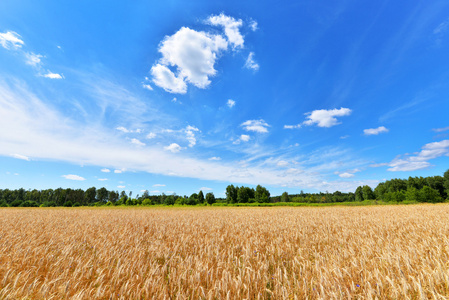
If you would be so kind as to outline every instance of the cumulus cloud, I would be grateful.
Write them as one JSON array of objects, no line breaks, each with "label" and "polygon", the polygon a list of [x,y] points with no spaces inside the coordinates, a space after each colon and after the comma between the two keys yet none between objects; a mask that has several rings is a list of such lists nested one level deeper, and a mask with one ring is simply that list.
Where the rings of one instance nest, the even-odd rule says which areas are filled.
[{"label": "cumulus cloud", "polygon": [[116,169],[115,168],[114,173],[119,174],[124,172],[126,170],[122,168],[123,169]]},{"label": "cumulus cloud", "polygon": [[214,157],[216,156],[210,158],[207,160],[214,161],[219,161],[222,159],[219,157]]},{"label": "cumulus cloud", "polygon": [[258,120],[250,120],[246,121],[240,125],[247,131],[251,131],[261,133],[267,133],[268,131],[268,129],[266,128],[271,127],[262,119]]},{"label": "cumulus cloud", "polygon": [[102,171],[101,172],[107,173],[111,172],[110,169],[104,168],[100,170]]},{"label": "cumulus cloud", "polygon": [[421,151],[414,154],[414,155],[403,157],[399,156],[389,163],[388,164],[389,168],[386,170],[391,171],[411,171],[423,169],[432,166],[428,161],[439,157],[445,156],[449,156],[449,140],[443,140],[438,142],[429,143],[423,146]]},{"label": "cumulus cloud", "polygon": [[242,19],[237,20],[232,17],[222,14],[215,16],[210,16],[207,23],[217,26],[223,26],[225,34],[228,40],[234,48],[243,48],[244,40],[241,34],[239,29],[242,25]]},{"label": "cumulus cloud", "polygon": [[4,33],[0,33],[0,46],[1,44],[3,48],[10,50],[15,50],[21,48],[24,43],[22,39],[21,41],[21,36],[15,32],[11,31],[9,31]]},{"label": "cumulus cloud", "polygon": [[14,158],[23,160],[30,161],[30,158],[27,156],[19,154],[12,154],[11,156]]},{"label": "cumulus cloud", "polygon": [[369,129],[363,129],[364,135],[377,135],[381,133],[386,133],[390,130],[383,126],[379,126],[381,127]]},{"label": "cumulus cloud", "polygon": [[195,133],[193,132],[198,132],[199,130],[199,129],[193,126],[188,125],[185,130],[186,135],[186,139],[187,139],[189,143],[189,147],[192,147],[196,145],[196,140]]},{"label": "cumulus cloud", "polygon": [[63,75],[55,73],[53,73],[49,71],[47,73],[43,75],[43,77],[51,79],[63,79],[64,77]]},{"label": "cumulus cloud", "polygon": [[320,110],[316,110],[305,114],[308,120],[304,121],[303,124],[308,126],[312,125],[316,125],[319,127],[326,127],[328,128],[339,124],[342,122],[338,122],[337,117],[347,116],[351,114],[351,110],[347,108],[339,108],[341,109],[324,110],[324,109]]},{"label": "cumulus cloud", "polygon": [[69,175],[64,175],[60,176],[62,177],[69,180],[82,181],[86,180],[86,179],[80,176],[71,174],[67,174]]},{"label": "cumulus cloud", "polygon": [[259,70],[259,65],[254,59],[254,52],[250,52],[245,63],[245,67],[252,70],[257,71]]},{"label": "cumulus cloud", "polygon": [[116,130],[126,133],[128,133],[131,131],[126,128],[122,126],[119,127],[116,127]]},{"label": "cumulus cloud", "polygon": [[131,143],[136,145],[139,146],[145,146],[146,144],[135,138],[132,138],[131,141]]},{"label": "cumulus cloud", "polygon": [[102,181],[106,181],[109,179],[105,178],[100,178],[97,180]]},{"label": "cumulus cloud", "polygon": [[227,104],[228,107],[231,108],[235,106],[236,102],[234,100],[230,99],[228,99]]},{"label": "cumulus cloud", "polygon": [[179,144],[175,143],[173,143],[168,146],[164,147],[164,149],[170,151],[170,152],[175,153],[179,152],[182,148]]},{"label": "cumulus cloud", "polygon": [[117,188],[122,189],[126,188],[126,186],[122,185],[118,185]]},{"label": "cumulus cloud", "polygon": [[[156,85],[163,88],[170,93],[186,93],[187,87],[186,81],[199,88],[206,88],[210,83],[209,77],[216,74],[214,67],[215,62],[220,51],[227,49],[227,42],[221,35],[214,35],[204,32],[196,31],[186,27],[182,27],[178,32],[171,36],[166,36],[159,47],[159,52],[163,55],[159,63],[153,66],[151,70],[153,81]],[[167,67],[169,66],[176,68],[176,74]]]},{"label": "cumulus cloud", "polygon": [[152,67],[151,72],[153,78],[153,82],[158,86],[162,88],[166,91],[171,93],[175,93],[184,94],[187,92],[187,85],[182,77],[176,76],[166,65],[157,64]]}]

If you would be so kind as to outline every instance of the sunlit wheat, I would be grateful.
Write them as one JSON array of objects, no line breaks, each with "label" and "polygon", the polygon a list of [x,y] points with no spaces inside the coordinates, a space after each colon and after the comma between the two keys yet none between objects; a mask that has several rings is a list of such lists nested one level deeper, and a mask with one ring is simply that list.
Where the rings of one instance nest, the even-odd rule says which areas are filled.
[{"label": "sunlit wheat", "polygon": [[424,298],[445,299],[449,293],[449,205],[437,205],[304,208],[103,208],[0,209],[0,299],[235,299],[375,299],[420,299]]}]

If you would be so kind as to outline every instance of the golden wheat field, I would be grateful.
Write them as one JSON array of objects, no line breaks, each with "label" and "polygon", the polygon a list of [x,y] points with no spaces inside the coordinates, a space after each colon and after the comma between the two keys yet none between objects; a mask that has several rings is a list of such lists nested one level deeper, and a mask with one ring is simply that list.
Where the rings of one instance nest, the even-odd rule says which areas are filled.
[{"label": "golden wheat field", "polygon": [[436,205],[300,208],[104,208],[0,209],[0,299],[330,299],[447,299],[449,291],[449,205]]}]

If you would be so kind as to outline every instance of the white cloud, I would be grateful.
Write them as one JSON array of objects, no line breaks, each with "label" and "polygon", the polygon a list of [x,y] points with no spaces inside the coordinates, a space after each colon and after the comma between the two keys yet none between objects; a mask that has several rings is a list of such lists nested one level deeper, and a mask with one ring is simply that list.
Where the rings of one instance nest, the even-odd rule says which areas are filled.
[{"label": "white cloud", "polygon": [[179,152],[182,148],[181,146],[176,143],[173,143],[168,146],[164,147],[164,149],[169,151],[173,153],[175,153]]},{"label": "white cloud", "polygon": [[289,166],[289,163],[286,161],[282,160],[276,163],[278,164],[275,164],[279,167],[285,167]]},{"label": "white cloud", "polygon": [[233,144],[240,144],[242,142],[248,142],[250,140],[250,136],[248,135],[242,134],[238,139],[233,142]]},{"label": "white cloud", "polygon": [[41,64],[41,59],[43,56],[39,54],[29,53],[25,53],[25,63],[34,67],[35,67]]},{"label": "white cloud", "polygon": [[64,77],[65,76],[55,73],[51,73],[53,72],[48,71],[48,73],[43,75],[43,77],[51,79],[63,79]]},{"label": "white cloud", "polygon": [[[117,173],[127,170],[146,172],[153,174],[229,182],[239,184],[285,186],[307,189],[328,190],[353,190],[362,182],[326,182],[321,174],[314,155],[308,155],[307,160],[297,159],[301,165],[312,166],[314,168],[301,168],[305,171],[288,174],[275,165],[271,166],[262,165],[257,161],[268,155],[266,147],[252,147],[242,152],[242,159],[250,158],[244,168],[235,161],[219,161],[197,158],[186,153],[173,153],[161,149],[158,145],[139,148],[123,142],[123,138],[112,132],[94,117],[98,114],[93,114],[81,122],[70,118],[57,111],[29,90],[27,85],[16,79],[6,81],[0,76],[0,128],[9,128],[0,132],[0,156],[7,156],[16,153],[38,160],[50,160],[88,166],[99,166],[99,170],[106,165]],[[134,96],[119,86],[111,85],[113,92],[107,93],[102,89],[93,94],[94,100],[106,107],[111,107],[101,101],[116,97],[124,115],[133,117],[132,112],[145,111]],[[332,164],[323,152],[319,151],[319,164],[328,166]],[[331,151],[333,159],[340,162],[339,151]],[[88,80],[97,84],[100,80]],[[111,105],[118,105],[114,101]]]},{"label": "white cloud", "polygon": [[21,36],[16,33],[12,31],[9,31],[4,33],[0,33],[0,45],[6,49],[11,50],[15,50],[22,47],[24,44],[23,40],[20,40]]},{"label": "white cloud", "polygon": [[126,170],[123,168],[121,169],[116,169],[115,168],[114,173],[119,174],[124,172]]},{"label": "white cloud", "polygon": [[163,184],[154,184],[153,187],[164,187],[167,185]]},{"label": "white cloud", "polygon": [[[187,90],[187,86],[186,81],[199,88],[206,88],[210,83],[209,77],[216,74],[214,67],[215,62],[220,51],[227,49],[227,42],[219,35],[213,35],[203,32],[196,31],[186,27],[182,27],[178,32],[171,36],[166,36],[159,47],[159,52],[163,55],[159,63],[153,66],[151,70],[153,81],[156,85],[163,88],[170,93],[179,93],[184,94]],[[176,68],[176,74],[167,67],[171,66]]]},{"label": "white cloud", "polygon": [[284,129],[297,129],[302,127],[301,124],[296,124],[298,125],[284,125]]},{"label": "white cloud", "polygon": [[162,193],[158,190],[152,190],[154,191],[150,191],[149,193],[154,194],[158,194]]},{"label": "white cloud", "polygon": [[350,137],[350,135],[343,135],[345,136],[341,136],[340,139],[346,139]]},{"label": "white cloud", "polygon": [[225,34],[228,40],[233,46],[235,48],[243,48],[244,41],[243,37],[240,32],[238,28],[242,26],[242,19],[237,20],[232,17],[221,14],[216,16],[210,16],[207,21],[207,23],[213,25],[217,26],[221,26],[224,28]]},{"label": "white cloud", "polygon": [[12,154],[11,156],[14,158],[23,160],[30,161],[30,158],[27,156],[19,154]]},{"label": "white cloud", "polygon": [[386,133],[390,130],[383,126],[379,126],[381,127],[369,129],[363,129],[364,135],[377,135],[381,133]]},{"label": "white cloud", "polygon": [[101,172],[107,173],[111,172],[110,169],[104,168],[100,170],[102,171]]},{"label": "white cloud", "polygon": [[152,132],[151,132],[147,134],[146,137],[148,139],[154,139],[156,136],[156,134]]},{"label": "white cloud", "polygon": [[240,137],[240,140],[246,142],[248,142],[250,140],[250,136],[249,135],[245,135],[243,133]]},{"label": "white cloud", "polygon": [[169,68],[164,65],[156,64],[151,69],[151,73],[153,77],[153,82],[158,86],[162,88],[166,91],[171,93],[175,93],[184,94],[187,92],[187,86],[183,78],[175,75]]},{"label": "white cloud", "polygon": [[206,187],[202,187],[198,190],[206,191],[210,191],[214,189],[207,187]]},{"label": "white cloud", "polygon": [[100,178],[97,180],[102,181],[106,181],[109,179],[105,178]]},{"label": "white cloud", "polygon": [[311,112],[306,113],[308,119],[302,123],[310,126],[315,124],[319,127],[331,127],[340,124],[335,117],[347,116],[351,114],[351,110],[347,108],[339,108],[341,109],[323,110],[325,109],[320,110],[316,110]]},{"label": "white cloud", "polygon": [[245,67],[252,70],[257,71],[259,70],[259,65],[258,63],[254,61],[254,52],[250,52],[245,63]]},{"label": "white cloud", "polygon": [[130,131],[126,128],[122,126],[118,127],[115,129],[121,131],[125,133],[129,133]]},{"label": "white cloud", "polygon": [[199,129],[193,126],[188,125],[185,130],[186,135],[186,139],[187,139],[189,143],[189,147],[192,147],[196,145],[196,140],[194,132],[198,132],[199,130]]},{"label": "white cloud", "polygon": [[444,132],[449,130],[449,125],[448,127],[440,128],[431,129],[433,130],[431,131],[438,132]]},{"label": "white cloud", "polygon": [[251,20],[251,23],[250,21],[249,25],[252,31],[256,31],[258,28],[258,24],[255,20]]},{"label": "white cloud", "polygon": [[131,141],[131,143],[136,145],[139,146],[145,146],[146,144],[135,138],[132,138]]},{"label": "white cloud", "polygon": [[86,179],[82,177],[77,175],[70,174],[68,175],[64,175],[60,176],[62,177],[69,180],[82,181],[86,180]]},{"label": "white cloud", "polygon": [[391,171],[411,171],[423,169],[432,166],[427,160],[435,159],[442,156],[449,156],[449,140],[441,140],[443,141],[429,143],[423,146],[421,151],[411,156],[406,156],[405,158],[397,157],[388,164],[389,168],[386,170]]},{"label": "white cloud", "polygon": [[234,100],[230,99],[228,99],[227,104],[228,107],[231,108],[235,106],[236,102]]},{"label": "white cloud", "polygon": [[355,176],[356,175],[346,172],[344,173],[339,174],[339,177],[344,178],[351,178]]},{"label": "white cloud", "polygon": [[122,189],[126,188],[126,186],[124,185],[118,185],[117,188]]},{"label": "white cloud", "polygon": [[214,161],[219,161],[222,159],[219,157],[212,157],[207,160]]},{"label": "white cloud", "polygon": [[250,120],[246,121],[240,125],[247,131],[251,131],[261,133],[267,133],[268,131],[267,127],[271,127],[262,119],[258,120]]},{"label": "white cloud", "polygon": [[151,85],[149,84],[142,84],[142,86],[144,89],[151,90],[152,92],[153,89]]}]

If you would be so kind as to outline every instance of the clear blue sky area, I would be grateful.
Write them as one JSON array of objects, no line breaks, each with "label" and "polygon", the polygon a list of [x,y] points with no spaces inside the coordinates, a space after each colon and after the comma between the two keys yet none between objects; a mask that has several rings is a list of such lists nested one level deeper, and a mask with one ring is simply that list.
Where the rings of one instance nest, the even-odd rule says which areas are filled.
[{"label": "clear blue sky area", "polygon": [[252,186],[260,184],[268,188],[272,194],[326,191],[354,191],[358,185],[376,186],[381,181],[393,178],[442,175],[449,167],[449,1],[286,1],[44,1],[2,0],[0,6],[0,188],[88,188],[93,186],[138,194],[142,192],[188,195],[201,189],[222,198],[228,184]]}]

